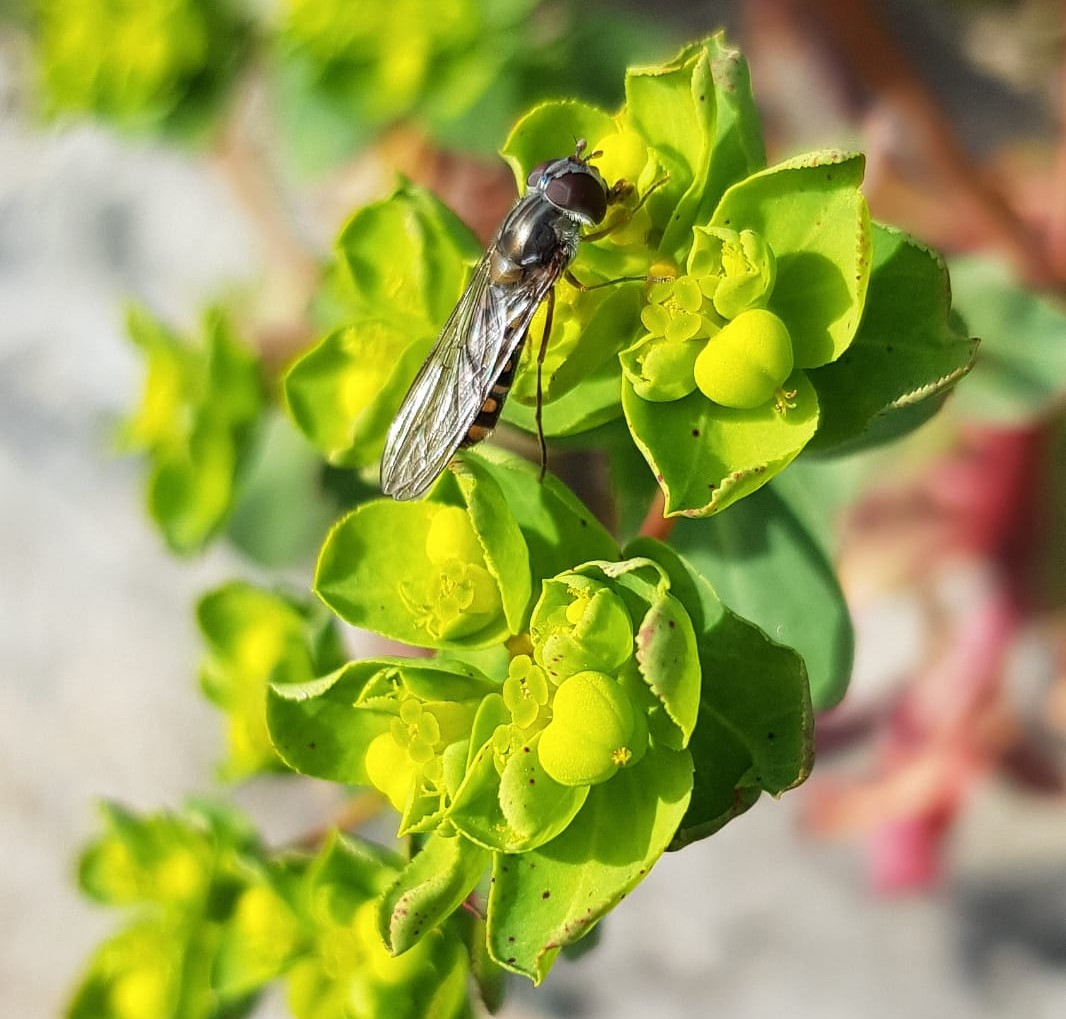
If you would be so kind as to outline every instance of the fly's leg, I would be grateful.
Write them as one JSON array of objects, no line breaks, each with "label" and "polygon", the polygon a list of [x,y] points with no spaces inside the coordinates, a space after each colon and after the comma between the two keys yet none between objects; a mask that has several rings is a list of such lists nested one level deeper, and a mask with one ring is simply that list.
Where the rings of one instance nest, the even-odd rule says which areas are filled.
[{"label": "fly's leg", "polygon": [[[640,198],[636,205],[629,209],[623,209],[620,215],[614,218],[612,222],[591,233],[585,234],[582,239],[586,241],[595,241],[601,239],[617,229],[627,224],[652,194],[669,180],[669,175],[665,175],[653,182]],[[633,190],[633,185],[627,181],[619,180],[608,190],[608,205],[615,204],[627,197]]]},{"label": "fly's leg", "polygon": [[[537,372],[535,418],[541,464],[540,481],[545,477],[547,465],[547,450],[542,421],[543,397],[543,367],[552,326],[555,303],[555,290],[552,286],[548,291],[546,304],[545,323],[537,358]],[[583,241],[596,241],[627,223],[642,206],[651,194],[668,181],[669,176],[665,175],[653,183],[631,209],[626,209],[611,223],[592,233],[583,235]],[[648,283],[662,282],[670,277],[644,275],[623,277],[590,285],[583,284],[567,269],[563,274],[569,283],[580,291],[586,292],[621,283],[641,281]],[[632,192],[633,184],[620,180],[608,190],[608,205],[619,202]],[[585,146],[584,139],[576,143],[576,151],[578,158]],[[594,153],[589,160],[599,153]]]},{"label": "fly's leg", "polygon": [[[625,210],[609,224],[591,233],[583,235],[582,241],[594,241],[602,238],[629,222],[633,216],[644,204],[651,194],[669,180],[669,176],[665,175],[653,183],[645,192],[635,206]],[[648,283],[664,282],[673,277],[652,276],[646,275],[621,277],[596,284],[586,285],[581,282],[567,269],[564,275],[568,282],[582,293],[621,283],[641,281]],[[608,194],[608,204],[619,201],[633,190],[633,185],[628,182],[620,180],[611,187]]]},{"label": "fly's leg", "polygon": [[542,371],[551,330],[555,303],[555,290],[552,286],[548,291],[546,306],[545,323],[537,358],[537,371],[535,417],[541,464],[539,476],[541,483],[545,476],[547,464],[547,450],[542,421],[543,392]]},{"label": "fly's leg", "polygon": [[584,284],[574,276],[570,271],[566,270],[563,275],[569,284],[581,292],[590,292],[606,287],[628,282],[637,282],[654,283],[667,281],[670,277],[639,275],[620,277],[594,284]]}]

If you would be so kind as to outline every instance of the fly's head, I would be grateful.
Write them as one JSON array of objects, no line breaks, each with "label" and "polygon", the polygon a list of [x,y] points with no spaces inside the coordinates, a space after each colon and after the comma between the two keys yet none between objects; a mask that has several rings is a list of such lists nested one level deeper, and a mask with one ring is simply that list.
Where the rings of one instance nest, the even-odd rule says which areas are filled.
[{"label": "fly's head", "polygon": [[533,168],[527,179],[527,187],[538,190],[550,204],[586,227],[597,225],[603,221],[607,211],[609,190],[600,173],[589,161],[595,153],[587,157],[582,155],[586,144],[583,140],[578,142],[574,155],[544,162]]}]

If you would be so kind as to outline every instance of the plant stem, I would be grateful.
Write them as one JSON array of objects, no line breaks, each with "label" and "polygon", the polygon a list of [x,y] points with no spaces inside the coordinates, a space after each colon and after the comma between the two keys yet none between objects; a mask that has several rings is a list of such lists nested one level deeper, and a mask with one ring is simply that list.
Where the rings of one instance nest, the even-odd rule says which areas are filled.
[{"label": "plant stem", "polygon": [[654,538],[661,541],[667,541],[674,525],[674,518],[665,517],[665,497],[661,489],[657,488],[649,506],[647,513],[639,531],[640,536]]},{"label": "plant stem", "polygon": [[268,158],[251,135],[256,120],[255,107],[261,88],[260,76],[250,73],[240,87],[240,92],[220,133],[212,154],[214,164],[249,218],[258,239],[257,248],[264,262],[265,274],[274,280],[268,291],[273,295],[273,318],[301,320],[319,279],[318,260],[297,228],[281,187],[271,171]]},{"label": "plant stem", "polygon": [[323,824],[311,829],[291,843],[292,848],[310,850],[317,849],[333,830],[345,831],[357,828],[382,811],[384,799],[376,791],[364,790],[351,796],[343,802],[334,815]]}]

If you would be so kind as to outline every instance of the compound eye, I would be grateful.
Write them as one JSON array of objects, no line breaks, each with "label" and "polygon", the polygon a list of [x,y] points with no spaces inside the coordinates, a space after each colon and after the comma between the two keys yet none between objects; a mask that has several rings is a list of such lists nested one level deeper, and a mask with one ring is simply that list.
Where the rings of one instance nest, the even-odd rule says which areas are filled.
[{"label": "compound eye", "polygon": [[607,194],[603,183],[593,174],[583,171],[571,171],[549,180],[545,190],[546,197],[557,207],[572,214],[590,224],[599,224],[607,213]]},{"label": "compound eye", "polygon": [[546,160],[534,167],[530,172],[527,178],[527,186],[531,187],[536,186],[545,171],[557,160]]}]

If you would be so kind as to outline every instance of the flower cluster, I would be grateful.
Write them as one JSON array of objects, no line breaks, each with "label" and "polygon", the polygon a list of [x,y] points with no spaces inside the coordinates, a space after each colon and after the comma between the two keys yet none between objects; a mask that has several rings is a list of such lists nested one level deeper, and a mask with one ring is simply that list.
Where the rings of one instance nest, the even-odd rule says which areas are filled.
[{"label": "flower cluster", "polygon": [[129,925],[102,945],[90,963],[67,1012],[74,1019],[156,1019],[181,1016],[196,1019],[248,1014],[267,983],[282,977],[287,984],[289,1006],[297,1019],[342,1019],[353,1014],[419,1019],[430,1001],[443,1019],[469,1016],[469,956],[455,925],[441,926],[400,959],[391,956],[378,934],[377,901],[396,876],[398,859],[380,849],[332,834],[315,854],[272,858],[239,816],[220,807],[196,803],[180,813],[137,815],[111,805],[104,808],[104,832],[83,853],[80,869],[82,889],[100,902],[134,911]]},{"label": "flower cluster", "polygon": [[735,231],[718,228],[696,229],[696,241],[689,256],[686,274],[652,284],[640,320],[648,333],[620,355],[623,370],[638,397],[656,403],[684,398],[698,388],[703,395],[726,408],[753,409],[773,400],[777,411],[786,411],[791,393],[781,388],[792,372],[794,362],[791,337],[784,321],[767,308],[772,296],[777,264],[771,247],[751,230]]},{"label": "flower cluster", "polygon": [[[400,814],[398,836],[419,835],[422,847],[400,874],[382,902],[381,926],[393,951],[404,952],[458,907],[491,865],[495,878],[487,905],[489,948],[498,963],[539,980],[549,969],[556,945],[577,938],[639,881],[682,830],[697,831],[742,801],[704,790],[689,745],[697,739],[711,759],[719,752],[716,720],[698,716],[710,675],[704,661],[729,616],[683,561],[655,542],[623,554],[574,496],[523,460],[487,452],[466,454],[422,502],[366,502],[333,528],[320,557],[316,589],[327,605],[350,623],[438,651],[435,659],[366,658],[307,681],[274,680],[267,709],[271,736],[279,755],[297,771],[377,789]],[[777,776],[792,785],[806,774],[807,686],[799,661],[790,653],[766,666],[742,696],[765,700],[768,683],[791,717],[773,754],[783,754]],[[567,846],[601,838],[624,814],[626,828],[608,867],[570,856]],[[721,775],[750,771],[754,758],[729,750]],[[748,652],[770,644],[754,630],[742,637]],[[508,940],[518,926],[528,933],[522,946]],[[591,897],[568,897],[576,887],[588,887]],[[553,882],[554,894],[542,897],[544,881]]]}]

